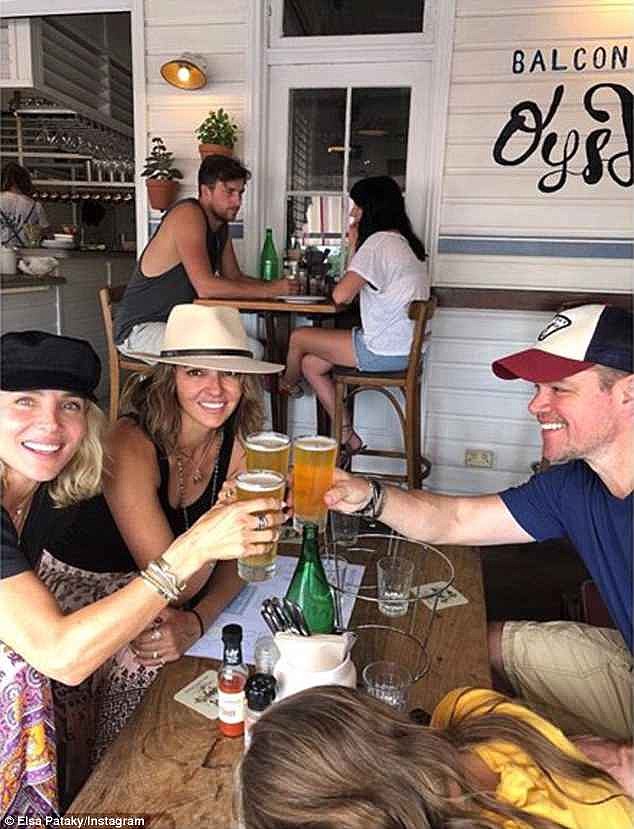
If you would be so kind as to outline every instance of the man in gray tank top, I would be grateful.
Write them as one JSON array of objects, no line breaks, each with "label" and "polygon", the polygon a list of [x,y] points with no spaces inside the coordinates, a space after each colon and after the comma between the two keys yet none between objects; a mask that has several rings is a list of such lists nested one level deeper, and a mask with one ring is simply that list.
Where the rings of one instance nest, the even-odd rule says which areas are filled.
[{"label": "man in gray tank top", "polygon": [[[251,174],[237,159],[223,156],[208,156],[201,164],[198,175],[199,198],[187,198],[175,203],[164,216],[158,229],[143,251],[117,310],[114,335],[117,348],[124,354],[132,352],[160,353],[166,320],[175,305],[193,301],[197,298],[235,298],[264,299],[294,293],[296,287],[283,279],[271,283],[259,281],[245,275],[239,267],[228,230],[228,223],[234,220],[240,208],[246,184]],[[256,340],[250,340],[255,357],[261,357],[262,345]]]}]

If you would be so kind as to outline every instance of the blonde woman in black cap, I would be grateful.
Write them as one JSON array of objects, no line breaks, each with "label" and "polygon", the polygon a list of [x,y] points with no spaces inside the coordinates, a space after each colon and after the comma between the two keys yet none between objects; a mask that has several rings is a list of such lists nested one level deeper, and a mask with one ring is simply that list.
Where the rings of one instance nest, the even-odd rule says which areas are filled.
[{"label": "blonde woman in black cap", "polygon": [[271,499],[259,499],[214,509],[204,515],[120,591],[98,603],[66,616],[31,568],[24,541],[34,502],[44,495],[60,507],[95,493],[99,487],[102,457],[99,440],[102,419],[93,398],[100,374],[99,360],[88,342],[31,331],[4,335],[1,340],[0,415],[1,544],[0,559],[0,818],[16,820],[26,815],[43,819],[57,812],[55,729],[48,676],[71,685],[78,684],[116,651],[140,633],[170,601],[177,601],[189,582],[212,559],[229,559],[255,552],[276,536],[283,517],[278,503]]}]

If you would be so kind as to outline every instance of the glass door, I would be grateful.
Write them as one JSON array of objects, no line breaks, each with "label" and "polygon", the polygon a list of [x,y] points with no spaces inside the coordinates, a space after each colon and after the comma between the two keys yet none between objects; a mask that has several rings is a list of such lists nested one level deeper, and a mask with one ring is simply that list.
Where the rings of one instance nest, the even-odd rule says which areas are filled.
[{"label": "glass door", "polygon": [[331,271],[338,275],[344,256],[350,188],[360,178],[378,175],[391,175],[404,190],[409,215],[418,235],[425,236],[425,196],[428,161],[427,143],[422,129],[426,116],[428,64],[396,64],[380,63],[371,65],[291,66],[273,67],[271,71],[268,148],[266,224],[275,228],[276,239],[289,248],[296,238],[302,247],[313,246],[330,252]]}]

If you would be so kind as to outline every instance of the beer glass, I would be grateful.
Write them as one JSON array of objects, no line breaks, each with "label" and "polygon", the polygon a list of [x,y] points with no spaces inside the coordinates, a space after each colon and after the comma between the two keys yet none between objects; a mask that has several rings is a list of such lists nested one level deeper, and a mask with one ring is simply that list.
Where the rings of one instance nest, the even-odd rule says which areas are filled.
[{"label": "beer glass", "polygon": [[[265,497],[272,497],[281,501],[284,496],[286,481],[285,475],[273,471],[260,469],[243,472],[236,477],[236,493],[239,501]],[[277,541],[268,544],[264,553],[238,559],[238,573],[241,579],[248,582],[257,581],[263,581],[271,578],[275,570],[277,551]]]},{"label": "beer glass", "polygon": [[295,529],[301,532],[304,523],[316,523],[321,532],[326,528],[327,508],[324,502],[324,493],[332,487],[336,456],[337,444],[333,438],[314,435],[298,437],[293,442],[294,457],[293,478],[293,504]]},{"label": "beer glass", "polygon": [[272,431],[262,431],[248,434],[245,441],[247,470],[251,471],[256,469],[276,471],[284,475],[288,474],[290,447],[290,438],[286,435]]}]

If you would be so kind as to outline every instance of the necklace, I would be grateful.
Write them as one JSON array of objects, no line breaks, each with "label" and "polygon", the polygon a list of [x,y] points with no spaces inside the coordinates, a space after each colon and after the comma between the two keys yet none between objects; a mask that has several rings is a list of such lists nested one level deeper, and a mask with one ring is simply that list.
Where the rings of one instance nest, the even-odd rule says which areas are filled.
[{"label": "necklace", "polygon": [[[183,511],[185,519],[186,528],[189,529],[189,520],[185,503],[186,480],[185,467],[183,461],[183,456],[191,462],[192,457],[185,455],[181,452],[175,452],[174,459],[177,476],[177,481],[178,499],[180,507]],[[219,430],[210,438],[201,455],[200,462],[191,474],[192,483],[196,485],[200,483],[204,478],[203,464],[210,450],[215,447],[219,440],[222,439],[223,431]],[[212,485],[212,495],[213,497],[216,481],[218,466],[217,462],[215,463]]]},{"label": "necklace", "polygon": [[18,531],[22,529],[30,503],[37,489],[37,486],[27,493],[21,501],[19,501],[15,507],[8,509],[10,515],[15,526]]}]

